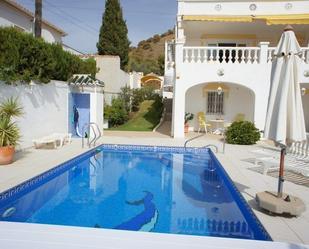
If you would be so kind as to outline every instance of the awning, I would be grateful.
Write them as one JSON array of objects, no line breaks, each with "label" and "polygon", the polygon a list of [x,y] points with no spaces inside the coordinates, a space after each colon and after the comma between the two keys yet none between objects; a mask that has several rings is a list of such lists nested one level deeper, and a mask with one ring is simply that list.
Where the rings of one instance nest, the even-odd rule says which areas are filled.
[{"label": "awning", "polygon": [[252,22],[253,20],[252,16],[234,16],[236,15],[230,16],[217,16],[199,15],[184,15],[183,18],[184,21],[205,21],[224,22]]},{"label": "awning", "polygon": [[256,19],[265,20],[267,25],[286,25],[291,24],[289,25],[305,24],[309,24],[309,14],[299,14],[295,15],[277,15],[261,16],[257,16],[253,18]]},{"label": "awning", "polygon": [[298,24],[309,24],[309,14],[293,14],[291,15],[267,15],[255,16],[245,15],[241,16],[233,15],[221,15],[223,16],[216,15],[210,16],[212,15],[184,15],[183,18],[184,21],[203,21],[224,22],[252,22],[255,20],[263,20],[265,21],[267,25],[285,25],[289,24],[293,25]]}]

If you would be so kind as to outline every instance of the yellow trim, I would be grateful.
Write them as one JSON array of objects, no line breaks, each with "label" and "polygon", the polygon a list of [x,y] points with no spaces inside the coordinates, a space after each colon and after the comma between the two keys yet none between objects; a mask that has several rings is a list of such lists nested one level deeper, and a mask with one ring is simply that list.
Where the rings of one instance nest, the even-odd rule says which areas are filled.
[{"label": "yellow trim", "polygon": [[236,40],[234,39],[241,40],[245,40],[250,39],[254,40],[257,39],[256,35],[250,34],[203,34],[201,37],[201,39],[227,39]]},{"label": "yellow trim", "polygon": [[253,20],[254,19],[250,16],[237,16],[233,15],[229,16],[216,16],[198,15],[184,15],[183,18],[184,21],[206,21],[225,22],[252,22]]},{"label": "yellow trim", "polygon": [[278,25],[297,24],[309,24],[309,14],[298,14],[294,15],[273,15],[257,16],[253,18],[259,20],[260,19],[265,20],[267,25]]},{"label": "yellow trim", "polygon": [[253,16],[243,15],[245,16],[229,15],[222,16],[214,15],[184,15],[183,18],[184,21],[204,21],[225,22],[252,22],[255,20],[265,20],[267,25],[276,25],[297,24],[309,24],[309,14],[292,14],[290,15],[267,15]]}]

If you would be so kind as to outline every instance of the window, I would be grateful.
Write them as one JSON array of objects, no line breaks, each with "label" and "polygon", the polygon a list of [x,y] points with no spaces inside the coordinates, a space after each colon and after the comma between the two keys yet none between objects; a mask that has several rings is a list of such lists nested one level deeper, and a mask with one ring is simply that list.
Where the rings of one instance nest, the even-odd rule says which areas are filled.
[{"label": "window", "polygon": [[225,113],[223,113],[224,99],[224,93],[218,94],[218,92],[214,91],[210,91],[209,93],[208,91],[207,106],[207,113],[212,115],[216,114],[220,114],[221,115]]}]

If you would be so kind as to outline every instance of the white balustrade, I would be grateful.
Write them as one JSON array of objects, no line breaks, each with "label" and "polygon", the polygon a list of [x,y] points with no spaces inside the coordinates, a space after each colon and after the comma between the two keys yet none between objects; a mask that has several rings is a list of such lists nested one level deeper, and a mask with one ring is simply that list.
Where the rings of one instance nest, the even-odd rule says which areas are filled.
[{"label": "white balustrade", "polygon": [[[183,49],[183,63],[208,63],[231,64],[259,64],[261,56],[261,47],[194,47],[185,46]],[[268,47],[265,53],[265,59],[267,57],[267,63],[271,63],[275,55],[275,47]],[[302,53],[301,51],[300,57],[304,63],[309,64],[309,48],[302,48]]]},{"label": "white balustrade", "polygon": [[271,63],[273,58],[274,57],[276,48],[274,47],[270,47],[269,49],[268,47],[268,51],[267,62],[270,63]]},{"label": "white balustrade", "polygon": [[225,64],[240,63],[251,64],[258,63],[259,59],[260,51],[260,47],[190,47],[186,46],[188,47],[184,47],[183,56],[183,62],[188,63],[221,63]]},{"label": "white balustrade", "polygon": [[304,61],[306,64],[309,64],[309,47],[307,48],[302,48],[301,58],[303,62]]}]

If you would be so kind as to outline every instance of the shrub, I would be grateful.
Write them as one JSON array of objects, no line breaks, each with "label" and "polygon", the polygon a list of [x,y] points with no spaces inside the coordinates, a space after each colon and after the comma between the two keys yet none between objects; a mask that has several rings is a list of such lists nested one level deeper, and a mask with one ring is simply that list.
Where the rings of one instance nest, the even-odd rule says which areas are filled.
[{"label": "shrub", "polygon": [[160,35],[157,34],[153,36],[153,41],[154,43],[158,43],[160,40]]},{"label": "shrub", "polygon": [[124,101],[120,98],[114,98],[110,106],[109,105],[105,105],[104,112],[104,117],[108,120],[111,127],[118,126],[124,124],[128,119],[128,113],[125,108]]},{"label": "shrub", "polygon": [[259,131],[252,122],[246,121],[240,121],[236,122],[233,122],[231,126],[227,129],[226,134],[226,139],[227,143],[232,144],[247,145],[251,145],[256,143],[260,138],[260,133]]},{"label": "shrub", "polygon": [[35,38],[32,34],[22,33],[12,28],[0,28],[0,80],[2,80],[9,84],[9,83],[17,81],[29,82],[32,80],[36,80],[43,83],[47,83],[52,79],[65,81],[69,79],[73,74],[82,73],[95,75],[96,71],[96,62],[92,59],[86,60],[82,60],[77,56],[63,50],[60,44],[50,44],[41,39]]},{"label": "shrub", "polygon": [[151,45],[148,43],[146,43],[141,47],[145,50],[147,50],[151,48]]},{"label": "shrub", "polygon": [[123,100],[125,108],[128,113],[131,111],[131,105],[132,91],[130,87],[126,86],[127,87],[122,87],[121,90],[120,95],[119,97]]}]

